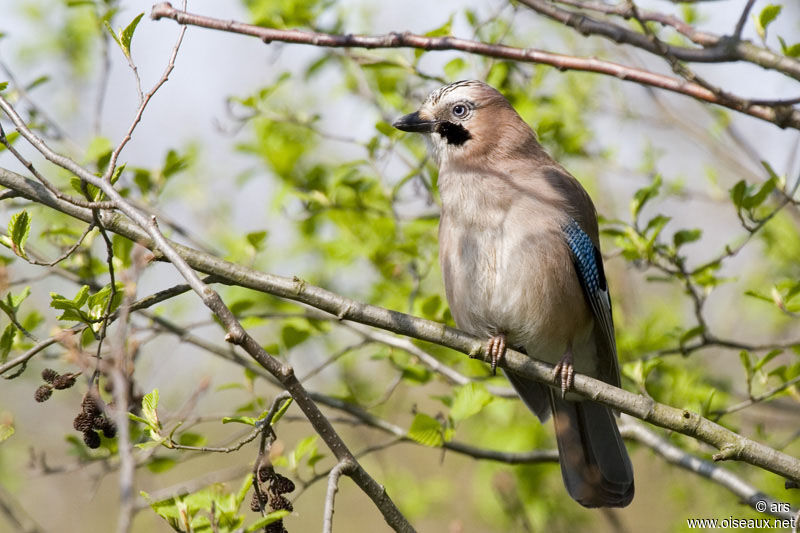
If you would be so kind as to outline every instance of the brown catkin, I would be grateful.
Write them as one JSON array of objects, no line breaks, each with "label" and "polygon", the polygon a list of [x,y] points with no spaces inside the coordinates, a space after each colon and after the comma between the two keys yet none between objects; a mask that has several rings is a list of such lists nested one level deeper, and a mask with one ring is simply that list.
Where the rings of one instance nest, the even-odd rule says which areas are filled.
[{"label": "brown catkin", "polygon": [[52,393],[52,387],[49,385],[42,385],[36,389],[34,396],[35,400],[40,403],[45,401],[51,397]]},{"label": "brown catkin", "polygon": [[43,380],[49,383],[53,383],[54,380],[59,377],[59,374],[54,370],[50,368],[46,368],[42,370],[41,376]]},{"label": "brown catkin", "polygon": [[101,441],[99,434],[92,430],[88,430],[83,433],[83,439],[88,448],[95,449],[100,447]]}]

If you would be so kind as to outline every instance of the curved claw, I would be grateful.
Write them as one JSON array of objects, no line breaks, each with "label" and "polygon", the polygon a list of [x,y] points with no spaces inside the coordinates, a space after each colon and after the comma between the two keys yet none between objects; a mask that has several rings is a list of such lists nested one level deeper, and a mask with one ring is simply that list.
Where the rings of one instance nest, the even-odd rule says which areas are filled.
[{"label": "curved claw", "polygon": [[564,355],[555,367],[553,379],[558,384],[560,383],[562,398],[564,398],[567,392],[574,384],[574,373],[573,359],[571,349],[568,349]]},{"label": "curved claw", "polygon": [[498,361],[506,354],[506,340],[505,335],[501,334],[500,335],[494,336],[489,339],[486,350],[491,359],[491,365],[492,375],[496,375],[496,369]]}]

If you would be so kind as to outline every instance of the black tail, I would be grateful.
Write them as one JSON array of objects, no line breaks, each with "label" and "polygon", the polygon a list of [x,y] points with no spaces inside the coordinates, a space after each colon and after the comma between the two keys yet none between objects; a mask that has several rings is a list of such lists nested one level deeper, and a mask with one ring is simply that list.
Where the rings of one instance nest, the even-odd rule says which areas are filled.
[{"label": "black tail", "polygon": [[550,401],[552,409],[559,452],[563,481],[571,497],[585,507],[625,507],[632,501],[634,494],[634,483],[632,466],[613,414],[608,407],[589,401],[574,402],[561,399],[556,391],[550,388]]}]

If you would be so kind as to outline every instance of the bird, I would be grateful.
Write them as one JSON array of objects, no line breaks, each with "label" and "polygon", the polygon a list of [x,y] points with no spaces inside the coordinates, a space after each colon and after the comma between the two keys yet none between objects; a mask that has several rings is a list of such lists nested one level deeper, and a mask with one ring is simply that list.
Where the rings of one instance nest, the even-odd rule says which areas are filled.
[{"label": "bird", "polygon": [[634,478],[632,465],[611,409],[571,392],[576,371],[620,388],[620,376],[610,298],[600,248],[597,215],[592,200],[581,184],[546,152],[532,129],[498,90],[479,80],[463,80],[438,88],[429,94],[417,111],[398,118],[392,125],[399,130],[423,134],[438,168],[438,186],[442,205],[439,226],[439,254],[447,301],[458,328],[487,340],[486,350],[492,361],[492,372],[509,347],[555,365],[551,386],[505,371],[506,376],[526,406],[544,423],[552,413],[563,481],[569,495],[584,507],[626,507],[634,497]]}]

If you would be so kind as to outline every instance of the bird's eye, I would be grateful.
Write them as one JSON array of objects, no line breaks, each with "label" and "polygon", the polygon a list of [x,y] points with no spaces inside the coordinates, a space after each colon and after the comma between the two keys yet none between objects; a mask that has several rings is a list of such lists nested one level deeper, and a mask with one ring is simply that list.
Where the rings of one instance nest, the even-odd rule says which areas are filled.
[{"label": "bird's eye", "polygon": [[452,112],[455,117],[461,118],[465,116],[467,112],[467,108],[465,105],[461,104],[457,104],[452,108]]}]

